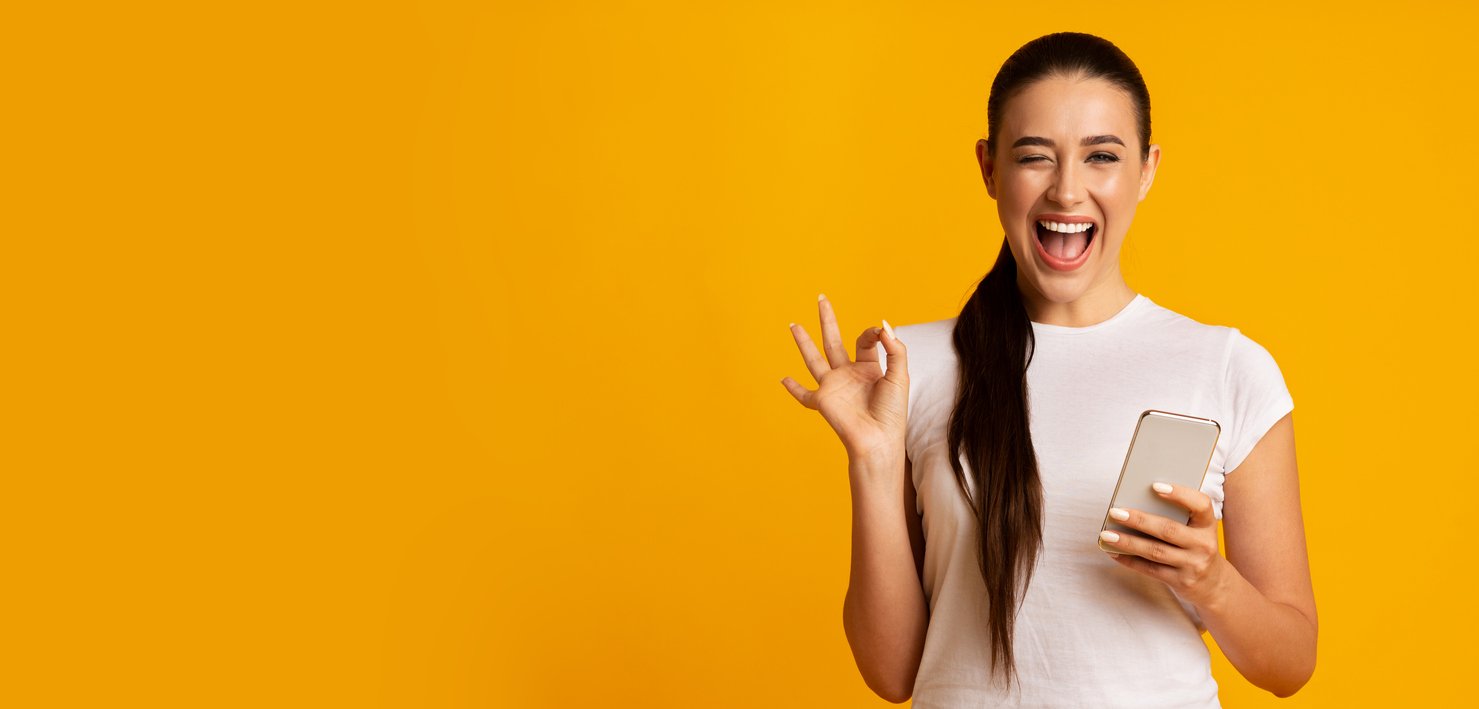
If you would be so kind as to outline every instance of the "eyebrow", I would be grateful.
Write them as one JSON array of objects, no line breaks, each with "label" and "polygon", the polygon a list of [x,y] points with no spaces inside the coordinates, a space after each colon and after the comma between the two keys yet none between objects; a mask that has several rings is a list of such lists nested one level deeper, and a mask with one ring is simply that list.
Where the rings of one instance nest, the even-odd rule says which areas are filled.
[{"label": "eyebrow", "polygon": [[[1039,145],[1052,148],[1057,144],[1051,139],[1035,136],[1024,136],[1013,143],[1012,148],[1030,145]],[[1118,137],[1114,135],[1097,135],[1084,138],[1081,142],[1081,146],[1087,146],[1108,143],[1113,143],[1125,146],[1124,142]]]}]

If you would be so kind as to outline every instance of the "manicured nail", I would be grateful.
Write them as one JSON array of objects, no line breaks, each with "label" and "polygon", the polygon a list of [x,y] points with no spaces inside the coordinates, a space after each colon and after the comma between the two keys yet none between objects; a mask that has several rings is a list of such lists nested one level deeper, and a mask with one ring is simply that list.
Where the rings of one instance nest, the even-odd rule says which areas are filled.
[{"label": "manicured nail", "polygon": [[1127,520],[1129,517],[1129,513],[1123,509],[1115,507],[1109,510],[1109,514],[1112,518],[1120,520]]},{"label": "manicured nail", "polygon": [[897,339],[893,330],[885,318],[882,323],[884,329],[887,333],[890,339]]},{"label": "manicured nail", "polygon": [[1168,484],[1160,482],[1155,482],[1152,486],[1155,491],[1163,493],[1170,493],[1172,490],[1172,486]]},{"label": "manicured nail", "polygon": [[1106,530],[1101,532],[1100,537],[1106,541],[1113,542],[1117,542],[1120,538],[1118,534],[1112,531]]}]

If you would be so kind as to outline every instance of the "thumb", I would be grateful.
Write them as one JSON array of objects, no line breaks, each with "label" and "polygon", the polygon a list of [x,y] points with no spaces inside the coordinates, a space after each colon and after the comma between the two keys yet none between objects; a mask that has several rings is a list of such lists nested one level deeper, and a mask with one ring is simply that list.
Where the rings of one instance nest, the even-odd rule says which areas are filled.
[{"label": "thumb", "polygon": [[903,342],[896,338],[893,330],[886,320],[882,320],[883,330],[880,336],[879,341],[884,350],[880,362],[884,370],[884,378],[899,385],[908,385],[908,362],[907,349]]},{"label": "thumb", "polygon": [[1217,523],[1217,518],[1214,504],[1208,495],[1198,490],[1197,495],[1199,504],[1193,506],[1188,525],[1194,527],[1215,527]]}]

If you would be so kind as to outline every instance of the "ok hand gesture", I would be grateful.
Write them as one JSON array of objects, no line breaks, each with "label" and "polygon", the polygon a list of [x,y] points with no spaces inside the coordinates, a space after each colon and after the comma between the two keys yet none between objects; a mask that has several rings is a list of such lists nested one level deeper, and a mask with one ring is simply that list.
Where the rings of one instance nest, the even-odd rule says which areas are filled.
[{"label": "ok hand gesture", "polygon": [[[896,460],[904,460],[908,391],[907,351],[903,343],[892,336],[892,331],[885,321],[884,328],[870,327],[856,339],[857,361],[852,361],[843,345],[836,318],[829,300],[819,295],[818,304],[825,357],[817,349],[803,327],[793,323],[791,330],[807,368],[819,384],[816,390],[809,390],[788,376],[780,381],[801,404],[820,413],[837,434],[852,459],[875,456],[896,456]],[[887,373],[882,370],[875,347],[881,341],[888,356]]]}]

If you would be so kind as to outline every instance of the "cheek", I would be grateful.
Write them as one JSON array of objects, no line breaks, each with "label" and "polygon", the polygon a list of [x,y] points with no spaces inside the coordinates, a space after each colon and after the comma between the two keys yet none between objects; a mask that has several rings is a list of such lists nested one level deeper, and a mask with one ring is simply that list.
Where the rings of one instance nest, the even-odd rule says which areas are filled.
[{"label": "cheek", "polygon": [[1007,175],[1005,179],[998,184],[998,200],[1003,210],[1018,215],[1027,213],[1041,198],[1050,185],[1050,181],[1041,174],[1028,171],[1023,171]]},{"label": "cheek", "polygon": [[1117,171],[1103,175],[1096,181],[1093,190],[1096,199],[1106,213],[1107,218],[1121,217],[1127,212],[1132,212],[1138,202],[1138,174]]},{"label": "cheek", "polygon": [[1105,170],[1096,176],[1096,186],[1101,193],[1111,197],[1119,196],[1126,193],[1134,195],[1138,188],[1138,175],[1129,169],[1119,169],[1115,170]]}]

